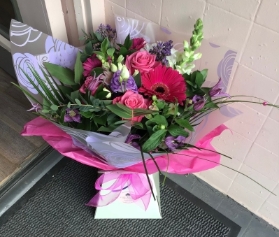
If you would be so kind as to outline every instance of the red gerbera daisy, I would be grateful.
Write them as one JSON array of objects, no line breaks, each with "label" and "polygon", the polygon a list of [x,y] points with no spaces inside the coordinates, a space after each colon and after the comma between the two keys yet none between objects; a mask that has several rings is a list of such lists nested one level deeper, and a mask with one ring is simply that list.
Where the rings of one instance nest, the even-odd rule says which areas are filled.
[{"label": "red gerbera daisy", "polygon": [[184,79],[181,74],[180,74],[175,70],[171,68],[162,65],[158,65],[158,66],[148,73],[142,74],[142,87],[138,90],[145,95],[149,96],[156,95],[158,99],[162,99],[168,102],[179,102],[181,105],[186,98],[186,85]]}]

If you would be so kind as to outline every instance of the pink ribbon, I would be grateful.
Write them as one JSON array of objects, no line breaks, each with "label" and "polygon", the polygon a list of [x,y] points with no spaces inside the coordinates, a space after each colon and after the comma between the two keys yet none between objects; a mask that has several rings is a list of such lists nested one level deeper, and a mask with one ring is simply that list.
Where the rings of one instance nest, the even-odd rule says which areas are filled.
[{"label": "pink ribbon", "polygon": [[[151,192],[147,178],[146,174],[138,173],[132,173],[123,171],[125,172],[107,172],[103,174],[99,177],[95,183],[95,189],[100,191],[89,201],[90,202],[86,205],[90,206],[99,207],[106,206],[115,201],[120,195],[124,188],[128,188],[129,193],[132,199],[136,201],[137,200],[141,200],[145,210],[147,210],[150,200],[151,196]],[[114,180],[116,181],[108,187],[103,189],[104,184]],[[101,190],[107,190],[111,192],[105,194],[101,194]]]}]

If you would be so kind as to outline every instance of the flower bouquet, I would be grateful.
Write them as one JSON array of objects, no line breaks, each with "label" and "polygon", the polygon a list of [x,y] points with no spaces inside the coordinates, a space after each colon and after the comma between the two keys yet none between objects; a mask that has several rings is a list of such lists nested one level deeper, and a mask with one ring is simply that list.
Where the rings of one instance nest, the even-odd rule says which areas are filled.
[{"label": "flower bouquet", "polygon": [[[200,59],[202,55],[199,51],[203,37],[203,24],[201,20],[197,20],[190,40],[175,44],[172,40],[156,41],[149,32],[156,32],[156,28],[150,29],[150,25],[138,21],[137,30],[128,22],[136,20],[116,17],[117,31],[106,25],[100,25],[96,32],[85,35],[85,48],[81,51],[49,36],[43,35],[30,27],[29,36],[24,46],[31,42],[45,41],[45,52],[32,52],[23,51],[20,43],[13,39],[14,29],[27,26],[13,20],[11,27],[11,38],[14,45],[13,58],[20,86],[18,86],[31,102],[33,106],[31,110],[40,116],[26,125],[22,134],[42,136],[47,142],[61,153],[87,165],[94,166],[105,171],[124,171],[116,175],[112,172],[112,179],[119,179],[110,187],[112,198],[104,201],[100,194],[90,201],[88,205],[97,206],[106,205],[116,199],[123,188],[128,186],[133,199],[143,198],[147,193],[152,194],[152,187],[148,174],[162,171],[181,174],[200,171],[211,168],[219,164],[221,154],[210,145],[211,140],[225,129],[224,122],[240,113],[226,106],[235,102],[247,102],[275,106],[262,101],[240,100],[224,92],[229,78],[219,78],[218,82],[211,86],[206,81],[208,69],[195,70],[195,61]],[[145,172],[146,182],[142,185],[134,180],[142,180]],[[96,185],[102,190],[99,180]],[[146,209],[149,201],[144,201]],[[169,36],[168,31],[162,38]],[[133,186],[133,181],[138,184]]]}]

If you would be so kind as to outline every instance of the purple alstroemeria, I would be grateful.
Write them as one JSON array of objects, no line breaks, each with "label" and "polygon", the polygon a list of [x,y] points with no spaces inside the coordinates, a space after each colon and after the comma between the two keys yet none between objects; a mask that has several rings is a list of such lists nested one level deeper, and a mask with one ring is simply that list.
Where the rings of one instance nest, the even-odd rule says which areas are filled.
[{"label": "purple alstroemeria", "polygon": [[165,138],[165,143],[168,148],[172,151],[173,151],[178,148],[183,146],[186,142],[186,137],[182,136],[177,136],[175,139],[173,136],[169,136]]},{"label": "purple alstroemeria", "polygon": [[136,143],[134,140],[137,140],[141,138],[141,136],[136,134],[132,134],[128,135],[128,136],[125,142],[125,143],[129,144],[135,148],[139,150],[140,150],[140,147],[137,141]]},{"label": "purple alstroemeria", "polygon": [[186,137],[182,136],[178,136],[175,140],[179,145],[185,144],[186,142]]},{"label": "purple alstroemeria", "polygon": [[192,99],[192,100],[194,104],[194,110],[198,111],[202,109],[204,106],[206,102],[206,101],[203,96],[195,95]]},{"label": "purple alstroemeria", "polygon": [[41,105],[37,104],[39,103],[35,104],[32,103],[32,108],[26,111],[36,111],[37,112],[42,109]]},{"label": "purple alstroemeria", "polygon": [[120,76],[121,72],[122,71],[118,70],[113,75],[110,86],[111,90],[116,93],[116,92],[120,92],[123,93],[127,91],[128,90],[130,90],[134,92],[138,92],[138,89],[135,81],[133,77],[131,76],[126,80],[122,80],[124,81],[120,82]]},{"label": "purple alstroemeria", "polygon": [[81,116],[78,110],[76,109],[72,109],[68,108],[67,107],[66,112],[64,116],[64,122],[74,122],[81,123]]},{"label": "purple alstroemeria", "polygon": [[221,78],[220,78],[216,85],[211,88],[209,92],[210,97],[230,97],[230,95],[224,92],[223,91],[224,87],[223,89],[222,84]]},{"label": "purple alstroemeria", "polygon": [[173,151],[179,146],[177,145],[179,144],[175,143],[175,138],[173,136],[169,136],[165,138],[165,143],[168,148],[172,151]]}]

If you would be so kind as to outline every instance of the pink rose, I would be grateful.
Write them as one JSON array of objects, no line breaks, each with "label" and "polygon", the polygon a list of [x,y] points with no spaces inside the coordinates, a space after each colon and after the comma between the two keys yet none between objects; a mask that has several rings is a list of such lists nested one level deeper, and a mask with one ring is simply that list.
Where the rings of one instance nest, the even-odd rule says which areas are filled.
[{"label": "pink rose", "polygon": [[127,63],[125,63],[130,73],[133,74],[136,69],[139,70],[140,73],[146,73],[153,69],[155,62],[156,56],[149,53],[145,51],[138,51],[134,53],[128,56],[127,55],[126,62]]},{"label": "pink rose", "polygon": [[132,40],[132,45],[130,49],[134,50],[138,50],[142,49],[145,45],[146,43],[144,39],[142,38],[135,38],[133,39]]},{"label": "pink rose", "polygon": [[[113,104],[119,103],[124,105],[132,109],[140,109],[138,108],[146,109],[148,108],[146,100],[144,99],[142,95],[139,94],[132,91],[127,91],[124,95],[120,97],[116,97],[113,101]],[[138,116],[132,118],[132,121],[140,122],[144,116]]]}]

